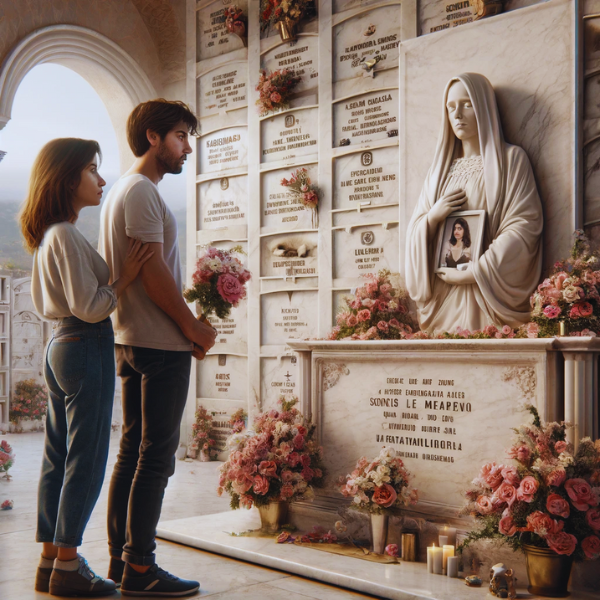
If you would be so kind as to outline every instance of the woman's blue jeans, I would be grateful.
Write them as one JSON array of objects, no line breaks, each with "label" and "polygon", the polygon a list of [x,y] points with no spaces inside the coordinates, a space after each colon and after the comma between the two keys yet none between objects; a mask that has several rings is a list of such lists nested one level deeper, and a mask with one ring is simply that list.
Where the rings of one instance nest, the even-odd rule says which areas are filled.
[{"label": "woman's blue jeans", "polygon": [[38,491],[38,520],[36,541],[53,543],[60,547],[77,547],[81,545],[84,530],[100,493],[104,478],[109,446],[115,381],[114,335],[110,318],[98,323],[85,323],[74,316],[59,320],[46,351],[44,374],[49,391],[49,397],[44,454]]}]

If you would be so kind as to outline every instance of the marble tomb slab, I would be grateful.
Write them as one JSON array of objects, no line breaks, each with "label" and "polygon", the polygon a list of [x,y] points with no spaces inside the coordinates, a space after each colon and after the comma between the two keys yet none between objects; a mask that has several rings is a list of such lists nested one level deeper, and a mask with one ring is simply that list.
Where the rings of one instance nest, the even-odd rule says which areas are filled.
[{"label": "marble tomb slab", "polygon": [[203,398],[244,400],[247,396],[247,357],[223,354],[208,354],[203,361],[199,361],[197,380],[197,398]]},{"label": "marble tomb slab", "polygon": [[364,144],[397,136],[399,124],[399,93],[397,89],[384,89],[353,97],[333,104],[334,134],[334,147],[340,146],[342,140],[349,140],[351,145]]},{"label": "marble tomb slab", "polygon": [[306,168],[312,184],[318,186],[317,175],[317,164],[310,164],[263,172],[261,176],[261,193],[262,227],[269,231],[304,229],[312,229],[312,211],[308,209],[298,200],[280,183],[283,178],[290,179],[291,174],[301,167]]},{"label": "marble tomb slab", "polygon": [[236,62],[223,65],[197,78],[197,103],[200,119],[248,106],[248,85],[247,64],[243,62]]},{"label": "marble tomb slab", "polygon": [[292,232],[285,234],[281,234],[261,238],[261,277],[268,277],[276,276],[281,277],[288,277],[314,275],[318,275],[318,234],[314,232]]},{"label": "marble tomb slab", "polygon": [[247,298],[240,301],[237,307],[232,308],[230,316],[224,319],[221,319],[213,315],[209,317],[210,324],[217,332],[215,347],[211,350],[214,352],[230,352],[238,354],[243,354],[247,353]]},{"label": "marble tomb slab", "polygon": [[316,337],[318,321],[317,314],[317,307],[318,291],[300,290],[302,291],[285,291],[266,294],[261,295],[261,324],[262,332],[261,341],[262,345],[284,345],[288,339],[299,339]]},{"label": "marble tomb slab", "polygon": [[278,407],[278,400],[282,396],[288,399],[292,396],[298,396],[299,371],[297,357],[295,356],[280,356],[282,357],[269,358],[265,357],[261,358],[261,393],[262,405],[261,409],[264,411]]},{"label": "marble tomb slab", "polygon": [[247,225],[248,189],[248,175],[234,177],[224,177],[203,182],[198,185],[198,204],[199,230],[208,230],[222,229],[233,226]]},{"label": "marble tomb slab", "polygon": [[199,138],[198,143],[198,163],[199,174],[205,174],[243,167],[248,165],[248,128],[244,126],[238,126],[212,132]]},{"label": "marble tomb slab", "polygon": [[[201,61],[234,51],[244,47],[244,44],[241,38],[234,34],[230,34],[226,28],[224,12],[225,8],[224,4],[222,0],[216,0],[215,2],[205,5],[197,11],[197,61]],[[236,0],[236,5],[240,7],[247,16],[248,13],[248,0]]]},{"label": "marble tomb slab", "polygon": [[293,159],[317,153],[318,127],[318,108],[308,108],[301,110],[290,111],[267,118],[261,121],[261,138],[262,142],[261,163]]}]

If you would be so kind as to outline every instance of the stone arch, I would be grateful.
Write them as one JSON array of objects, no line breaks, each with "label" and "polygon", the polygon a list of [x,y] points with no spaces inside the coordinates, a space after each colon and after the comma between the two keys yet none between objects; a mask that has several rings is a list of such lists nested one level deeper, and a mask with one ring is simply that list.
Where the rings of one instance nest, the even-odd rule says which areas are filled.
[{"label": "stone arch", "polygon": [[128,115],[137,104],[155,97],[156,92],[148,77],[130,55],[108,38],[90,29],[71,25],[55,25],[40,29],[28,35],[14,47],[0,70],[0,130],[10,120],[14,98],[19,85],[27,73],[35,66],[46,63],[53,63],[68,67],[88,81],[99,95],[106,107],[116,133],[119,148],[121,169],[126,170],[134,159],[127,143],[124,125]]}]

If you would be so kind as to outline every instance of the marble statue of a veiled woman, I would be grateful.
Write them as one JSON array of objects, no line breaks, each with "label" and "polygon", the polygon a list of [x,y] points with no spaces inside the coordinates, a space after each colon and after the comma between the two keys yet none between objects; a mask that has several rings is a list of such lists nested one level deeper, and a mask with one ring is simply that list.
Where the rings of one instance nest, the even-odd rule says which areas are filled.
[{"label": "marble statue of a veiled woman", "polygon": [[[529,320],[529,298],[539,281],[542,257],[541,236],[543,225],[542,208],[528,157],[521,148],[505,143],[493,88],[487,78],[479,74],[465,73],[451,80],[445,89],[443,121],[435,155],[407,231],[405,269],[407,290],[417,305],[421,329],[431,332],[453,331],[458,327],[471,330],[481,329],[490,324],[518,326]],[[467,270],[445,269],[443,273],[435,273],[435,249],[438,230],[449,215],[460,210],[486,210],[486,222],[481,257],[470,262]]]}]

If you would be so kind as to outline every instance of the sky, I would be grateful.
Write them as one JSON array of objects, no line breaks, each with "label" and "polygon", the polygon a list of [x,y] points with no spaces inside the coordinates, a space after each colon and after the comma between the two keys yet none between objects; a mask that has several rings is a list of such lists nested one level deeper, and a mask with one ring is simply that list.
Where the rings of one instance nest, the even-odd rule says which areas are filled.
[{"label": "sky", "polygon": [[[117,142],[114,130],[105,107],[94,89],[80,76],[66,67],[50,64],[38,65],[26,75],[18,89],[14,101],[11,119],[0,133],[0,149],[8,153],[0,163],[0,202],[22,201],[26,193],[30,169],[39,150],[49,140],[60,137],[75,137],[98,140],[104,156],[99,172],[107,182],[106,193],[120,174]],[[167,175],[159,185],[163,198],[172,209],[185,207],[185,172],[179,175]]]}]

